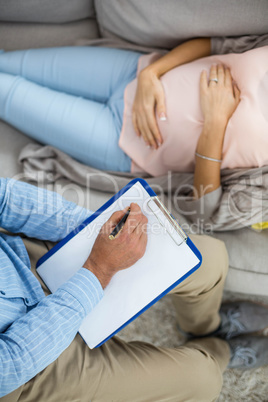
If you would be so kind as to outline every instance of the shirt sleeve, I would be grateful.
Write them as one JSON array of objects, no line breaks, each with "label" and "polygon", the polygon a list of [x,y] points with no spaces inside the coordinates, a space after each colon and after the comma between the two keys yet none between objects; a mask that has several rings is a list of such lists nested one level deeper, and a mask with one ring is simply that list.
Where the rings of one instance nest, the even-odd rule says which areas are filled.
[{"label": "shirt sleeve", "polygon": [[28,381],[50,364],[57,359],[60,354],[68,347],[74,338],[84,318],[93,308],[103,296],[103,290],[98,280],[91,272],[82,267],[70,280],[63,285],[52,295],[50,295],[41,300],[36,307],[14,322],[4,333],[0,334],[0,397],[6,395]]},{"label": "shirt sleeve", "polygon": [[219,54],[238,53],[242,53],[254,48],[256,48],[268,45],[268,33],[263,35],[251,35],[235,37],[217,37],[211,38],[211,54]]},{"label": "shirt sleeve", "polygon": [[56,193],[22,182],[11,179],[0,178],[0,227],[14,233],[23,233],[27,236],[42,240],[58,241],[64,237],[88,217],[92,212],[80,207],[74,203],[68,201]]}]

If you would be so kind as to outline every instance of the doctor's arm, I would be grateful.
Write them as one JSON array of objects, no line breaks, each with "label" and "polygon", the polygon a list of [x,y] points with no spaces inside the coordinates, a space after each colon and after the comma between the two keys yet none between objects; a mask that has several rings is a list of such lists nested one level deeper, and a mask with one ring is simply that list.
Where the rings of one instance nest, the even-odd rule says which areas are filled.
[{"label": "doctor's arm", "polygon": [[12,179],[0,178],[0,226],[12,233],[22,233],[27,236],[42,240],[47,240],[56,241],[60,240],[87,218],[92,212],[66,200],[57,193],[19,181]]},{"label": "doctor's arm", "polygon": [[[124,215],[125,211],[115,212],[107,222],[103,225],[90,254],[83,267],[68,281],[59,288],[55,293],[44,298],[28,312],[16,320],[5,330],[0,335],[0,397],[5,396],[28,381],[58,358],[63,351],[69,346],[77,333],[83,320],[86,316],[103,297],[103,290],[117,271],[128,268],[144,255],[147,243],[147,219],[142,213],[137,204],[131,204],[131,210],[126,223],[117,238],[111,242],[108,236]],[[1,297],[0,300],[0,323],[2,314],[5,318],[5,310],[1,306]]]}]

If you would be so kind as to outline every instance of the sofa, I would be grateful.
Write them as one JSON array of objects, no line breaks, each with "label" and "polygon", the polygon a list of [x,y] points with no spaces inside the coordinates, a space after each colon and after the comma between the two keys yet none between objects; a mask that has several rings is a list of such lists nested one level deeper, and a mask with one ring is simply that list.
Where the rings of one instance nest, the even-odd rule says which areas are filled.
[{"label": "sofa", "polygon": [[[227,0],[223,2],[194,0],[177,1],[171,0],[165,2],[158,0],[145,1],[141,0],[35,0],[0,0],[0,48],[6,51],[30,48],[106,44],[117,43],[120,47],[141,49],[149,51],[158,49],[167,50],[190,38],[205,36],[228,36],[259,35],[266,34],[268,30],[268,4],[266,0],[255,2],[243,0],[237,1]],[[256,295],[267,295],[268,283],[268,230],[259,232],[248,227],[232,232],[214,232],[214,236],[224,241],[227,247],[230,259],[230,269],[225,287],[227,291]],[[0,173],[2,177],[12,177],[25,180],[22,167],[18,162],[18,155],[24,146],[35,141],[0,120]],[[101,206],[113,194],[83,187],[60,177],[55,183],[46,186],[46,188],[59,192],[66,198],[92,210]],[[185,217],[180,217],[179,222],[185,222]],[[77,198],[77,194],[84,195]]]}]

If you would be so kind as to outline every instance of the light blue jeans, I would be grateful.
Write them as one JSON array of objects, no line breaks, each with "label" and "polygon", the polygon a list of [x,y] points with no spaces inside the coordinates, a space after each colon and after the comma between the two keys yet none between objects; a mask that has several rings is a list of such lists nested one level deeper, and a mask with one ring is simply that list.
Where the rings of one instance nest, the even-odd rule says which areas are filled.
[{"label": "light blue jeans", "polygon": [[136,52],[116,49],[91,47],[64,47],[60,48],[36,49],[0,53],[0,118],[36,140],[42,143],[51,145],[65,152],[81,162],[102,170],[130,171],[131,159],[117,146],[122,124],[124,101],[123,96],[126,85],[136,77],[137,63],[141,54]]}]

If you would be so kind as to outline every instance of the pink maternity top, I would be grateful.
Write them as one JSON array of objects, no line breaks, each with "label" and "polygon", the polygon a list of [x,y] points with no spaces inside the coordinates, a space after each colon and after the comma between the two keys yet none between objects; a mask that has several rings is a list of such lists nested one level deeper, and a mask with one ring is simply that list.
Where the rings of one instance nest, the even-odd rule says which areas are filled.
[{"label": "pink maternity top", "polygon": [[[203,124],[203,118],[200,105],[199,82],[202,70],[209,70],[212,64],[222,63],[231,68],[231,73],[241,92],[241,101],[232,117],[229,121],[224,139],[222,168],[260,167],[268,164],[268,46],[239,54],[217,55],[200,59],[173,69],[161,77],[165,93],[167,120],[162,122],[156,117],[164,142],[157,150],[147,148],[143,140],[136,135],[132,123],[132,108],[137,86],[137,78],[126,87],[125,94],[125,105],[123,123],[119,144],[124,151],[132,160],[131,172],[145,171],[154,176],[162,175],[169,171],[184,172],[193,172],[195,163],[195,151],[198,139],[201,133]],[[161,56],[155,53],[140,57],[138,72]]]}]

